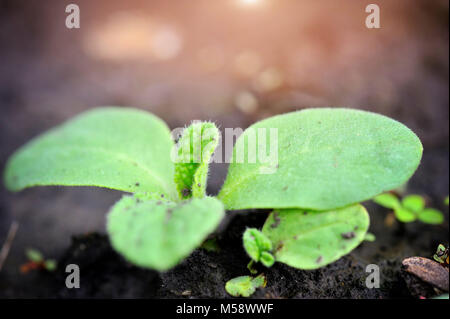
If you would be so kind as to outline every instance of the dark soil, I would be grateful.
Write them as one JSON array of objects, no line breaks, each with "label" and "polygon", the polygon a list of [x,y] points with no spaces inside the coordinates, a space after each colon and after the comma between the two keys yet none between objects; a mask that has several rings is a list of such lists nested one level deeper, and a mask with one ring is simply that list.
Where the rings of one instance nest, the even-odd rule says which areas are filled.
[{"label": "dark soil", "polygon": [[[172,270],[162,273],[135,267],[127,262],[112,249],[106,236],[94,233],[73,237],[71,245],[60,259],[58,269],[54,274],[43,271],[23,275],[22,279],[11,287],[7,284],[0,297],[90,298],[230,298],[224,288],[226,281],[237,276],[250,274],[246,267],[249,260],[241,246],[241,236],[246,227],[261,227],[268,212],[252,211],[229,213],[218,233],[214,234],[217,246],[214,250],[201,248],[196,250],[185,260]],[[260,289],[251,297],[256,298],[406,298],[417,297],[417,281],[408,277],[406,282],[401,271],[401,255],[394,258],[384,258],[386,254],[393,252],[393,247],[381,247],[381,252],[374,255],[370,260],[376,259],[381,271],[381,287],[377,289],[369,289],[365,287],[367,261],[363,256],[371,253],[374,243],[363,243],[360,247],[350,254],[324,268],[312,271],[297,270],[277,262],[271,269],[260,267],[259,270],[265,274],[268,282],[266,288]],[[66,275],[64,265],[75,264],[80,267],[81,281],[79,289],[67,289],[65,285]],[[402,232],[398,224],[391,237],[396,237]],[[415,224],[411,230],[416,231],[424,227]],[[430,287],[427,296],[436,295]],[[410,292],[405,282],[413,283]],[[383,240],[390,236],[382,236]],[[403,241],[397,238],[398,243]]]}]

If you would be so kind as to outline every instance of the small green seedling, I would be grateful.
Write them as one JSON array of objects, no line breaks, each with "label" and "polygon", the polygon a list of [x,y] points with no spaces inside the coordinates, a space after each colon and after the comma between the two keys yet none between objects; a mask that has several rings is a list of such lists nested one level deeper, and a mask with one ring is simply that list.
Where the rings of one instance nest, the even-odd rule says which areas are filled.
[{"label": "small green seedling", "polygon": [[[226,210],[273,209],[261,230],[249,229],[244,234],[244,247],[253,262],[260,262],[268,268],[278,261],[299,269],[314,269],[327,265],[348,253],[368,238],[369,216],[360,202],[403,185],[416,171],[422,157],[422,146],[418,137],[404,125],[387,117],[364,111],[335,108],[309,109],[276,116],[258,122],[246,129],[236,142],[225,182],[217,197],[206,196],[208,167],[219,140],[219,132],[214,124],[209,122],[195,122],[185,129],[175,144],[167,125],[155,116],[143,111],[127,108],[108,107],[89,111],[34,139],[17,151],[7,162],[4,180],[8,190],[19,191],[27,187],[50,185],[79,186],[96,186],[119,190],[128,193],[110,209],[107,219],[107,230],[112,246],[129,261],[140,266],[160,270],[166,270],[173,267],[200,245],[217,228]],[[227,290],[231,292],[236,281],[232,281]],[[253,278],[244,280],[256,287]],[[272,156],[267,156],[267,149],[274,150]]]},{"label": "small green seedling", "polygon": [[25,253],[29,261],[25,264],[22,265],[20,269],[22,273],[26,273],[30,271],[31,270],[40,269],[44,269],[50,272],[55,271],[57,267],[57,262],[53,259],[45,259],[42,253],[39,251],[35,249],[27,249]]},{"label": "small green seedling", "polygon": [[425,208],[425,199],[419,195],[409,195],[404,197],[401,201],[392,193],[384,193],[373,198],[374,202],[382,206],[393,210],[397,219],[401,222],[406,223],[412,222],[418,220],[424,223],[431,224],[441,224],[444,220],[443,214],[438,210],[431,208]]},{"label": "small green seedling", "polygon": [[436,261],[443,265],[449,265],[449,248],[441,244],[439,244],[439,245],[436,252],[433,257],[435,261]]},{"label": "small green seedling", "polygon": [[255,292],[257,288],[264,288],[267,283],[265,276],[261,274],[256,277],[247,276],[243,276],[237,277],[228,281],[225,286],[226,291],[232,296],[237,297],[249,297]]},{"label": "small green seedling", "polygon": [[255,262],[260,262],[267,267],[271,267],[275,261],[274,257],[271,253],[272,249],[272,243],[269,238],[261,232],[254,228],[250,228],[245,231],[243,238],[243,245],[246,251],[251,258]]}]

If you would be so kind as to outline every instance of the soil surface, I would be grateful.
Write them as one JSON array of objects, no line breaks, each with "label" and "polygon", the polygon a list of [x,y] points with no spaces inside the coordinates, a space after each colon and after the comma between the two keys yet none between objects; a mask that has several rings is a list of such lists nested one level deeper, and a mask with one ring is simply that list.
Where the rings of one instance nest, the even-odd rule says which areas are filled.
[{"label": "soil surface", "polygon": [[[214,249],[199,248],[180,264],[170,271],[160,273],[135,267],[127,262],[111,248],[108,238],[104,235],[96,233],[81,235],[72,238],[72,243],[58,262],[59,265],[77,264],[80,268],[81,276],[80,289],[68,289],[64,286],[67,275],[63,266],[52,273],[43,270],[23,275],[20,279],[14,277],[11,283],[4,277],[1,297],[38,298],[231,298],[224,289],[225,282],[240,275],[250,275],[246,267],[249,260],[242,248],[242,234],[246,227],[261,227],[268,213],[267,211],[230,212],[217,232],[211,236],[216,242]],[[372,222],[371,232],[382,226],[385,230],[383,236],[375,243],[365,242],[352,253],[321,269],[310,271],[297,270],[279,263],[268,269],[261,266],[257,269],[266,275],[267,287],[259,289],[251,298],[418,298],[417,287],[420,283],[401,272],[401,260],[408,255],[407,244],[420,234],[433,234],[433,236],[420,236],[420,241],[430,243],[423,246],[424,250],[432,252],[439,238],[449,232],[447,227],[437,227],[431,232],[426,225],[415,224],[407,225],[397,224],[386,231],[382,218],[375,218],[375,223]],[[380,266],[381,282],[379,289],[368,289],[365,284],[367,276],[366,267],[370,262]],[[436,295],[435,291],[429,286],[426,291],[428,297]]]},{"label": "soil surface", "polygon": [[[163,119],[172,128],[181,127],[193,120],[213,120],[222,128],[244,128],[262,118],[308,107],[343,106],[368,110],[384,114],[402,122],[418,134],[424,145],[423,161],[404,191],[425,196],[428,206],[443,210],[445,217],[444,225],[435,226],[419,223],[401,224],[390,218],[390,212],[370,202],[365,203],[371,218],[370,230],[377,238],[375,242],[364,242],[350,254],[322,269],[311,271],[296,270],[278,263],[270,269],[262,269],[268,278],[268,286],[256,292],[253,297],[288,298],[418,298],[415,283],[410,291],[401,270],[401,262],[405,257],[418,256],[431,258],[439,243],[449,245],[448,207],[442,201],[449,193],[449,120],[448,1],[410,0],[381,0],[377,2],[382,9],[382,29],[368,31],[363,22],[366,16],[363,4],[352,0],[330,1],[281,1],[269,10],[246,11],[223,4],[211,5],[211,1],[178,1],[176,6],[165,0],[141,1],[77,1],[82,11],[82,29],[76,30],[64,29],[65,10],[63,1],[2,0],[0,6],[0,170],[15,150],[33,137],[81,112],[98,105],[127,105],[150,111]],[[105,189],[53,187],[30,189],[14,194],[0,186],[0,247],[4,241],[13,221],[18,221],[19,228],[0,274],[0,298],[109,298],[182,298],[229,297],[224,290],[225,281],[248,273],[246,256],[241,241],[245,227],[261,227],[268,211],[231,212],[213,237],[217,239],[218,251],[199,249],[171,271],[161,273],[137,268],[127,263],[112,250],[104,234],[105,215],[122,193]],[[107,24],[108,18],[117,12],[125,12],[135,17],[145,13],[154,24],[173,25],[183,39],[182,51],[175,59],[162,61],[130,60],[111,61],[94,56],[85,39]],[[255,87],[253,78],[236,75],[235,58],[248,50],[259,53],[262,69],[277,69],[283,76],[283,85],[266,92]],[[59,266],[56,272],[34,271],[22,274],[19,267],[27,262],[24,252],[29,247],[39,249],[47,258],[57,258]],[[227,168],[226,164],[213,164],[208,182],[208,194],[217,194],[225,178]],[[81,289],[65,289],[65,264],[77,263],[81,270]],[[368,290],[365,285],[367,264],[379,265],[381,273],[381,288]],[[197,60],[205,52],[219,52],[220,67],[212,71]],[[242,92],[252,94],[258,103],[249,108],[235,102]]]}]

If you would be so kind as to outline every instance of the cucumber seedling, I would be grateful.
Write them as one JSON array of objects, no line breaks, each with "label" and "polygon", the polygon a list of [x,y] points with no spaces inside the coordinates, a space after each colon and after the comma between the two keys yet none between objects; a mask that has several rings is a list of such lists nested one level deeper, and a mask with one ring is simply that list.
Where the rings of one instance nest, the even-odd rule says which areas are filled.
[{"label": "cucumber seedling", "polygon": [[[333,108],[309,109],[271,117],[249,127],[237,140],[233,150],[233,159],[246,159],[231,161],[224,184],[217,197],[206,196],[206,189],[209,163],[219,140],[219,131],[212,122],[196,122],[185,129],[175,144],[167,125],[154,115],[136,109],[110,107],[91,110],[34,139],[17,151],[7,163],[4,180],[8,190],[18,191],[31,186],[53,185],[76,186],[97,186],[129,192],[111,208],[107,218],[107,231],[113,248],[134,264],[158,270],[166,270],[174,266],[198,247],[216,228],[224,216],[225,210],[260,209],[274,209],[261,230],[251,229],[244,234],[244,246],[252,260],[268,267],[278,262],[302,269],[314,269],[327,265],[353,250],[365,239],[369,224],[369,217],[364,207],[358,203],[404,184],[413,174],[419,165],[422,154],[422,146],[418,137],[401,123],[381,115],[357,110]],[[266,130],[274,139],[276,156],[268,161],[266,156],[257,156],[268,148]],[[247,279],[243,283],[251,282],[250,291],[263,285],[258,280]],[[237,282],[227,285],[233,288]]]}]

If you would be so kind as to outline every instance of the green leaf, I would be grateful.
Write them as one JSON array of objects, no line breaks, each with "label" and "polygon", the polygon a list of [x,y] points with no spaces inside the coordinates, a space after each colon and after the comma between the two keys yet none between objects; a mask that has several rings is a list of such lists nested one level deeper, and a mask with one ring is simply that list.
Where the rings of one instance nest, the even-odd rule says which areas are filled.
[{"label": "green leaf", "polygon": [[266,286],[266,279],[264,275],[260,275],[255,278],[248,276],[240,276],[230,280],[226,283],[225,288],[228,294],[235,297],[249,297],[255,292],[257,288]]},{"label": "green leaf", "polygon": [[443,244],[439,244],[436,252],[433,257],[434,259],[435,260],[440,263],[445,263],[445,259],[448,258],[448,251],[446,254],[447,249],[446,248]]},{"label": "green leaf", "polygon": [[51,272],[56,270],[57,266],[57,262],[55,260],[51,259],[44,261],[44,266],[46,270]]},{"label": "green leaf", "polygon": [[423,197],[418,195],[410,195],[403,198],[402,203],[403,207],[413,212],[418,213],[424,209],[425,205],[425,201]]},{"label": "green leaf", "polygon": [[173,181],[174,173],[173,164],[170,159],[170,153],[173,143],[169,130],[165,123],[155,116],[146,112],[129,108],[108,107],[95,109],[84,113],[63,124],[37,137],[18,150],[10,159],[7,165],[4,178],[6,187],[13,191],[18,191],[27,187],[49,185],[80,186],[98,186],[130,192],[153,192],[163,194],[173,199],[177,199],[175,186]]},{"label": "green leaf", "polygon": [[272,241],[274,248],[273,254],[277,262],[282,262],[292,267],[303,269],[315,269],[326,265],[337,260],[354,249],[365,239],[365,235],[369,226],[369,217],[364,207],[360,205],[354,205],[345,208],[321,212],[296,209],[277,210],[270,214],[263,227],[263,233]]},{"label": "green leaf", "polygon": [[270,267],[274,265],[275,260],[274,256],[270,253],[266,251],[263,251],[261,254],[260,259],[261,263],[265,266],[269,268]]},{"label": "green leaf", "polygon": [[177,144],[176,153],[177,157],[175,160],[175,181],[180,198],[186,199],[192,197],[201,198],[205,196],[209,163],[212,155],[218,144],[219,136],[219,132],[214,123],[208,122],[197,122],[192,124],[184,130],[182,135]]},{"label": "green leaf", "polygon": [[443,223],[444,219],[443,213],[438,210],[430,208],[427,208],[420,212],[419,213],[417,217],[421,221],[428,224],[439,224]]},{"label": "green leaf", "polygon": [[44,258],[41,252],[35,249],[27,249],[25,253],[28,259],[33,262],[41,262],[45,259]]},{"label": "green leaf", "polygon": [[151,200],[147,201],[142,201],[131,196],[125,196],[112,208],[108,216],[107,229],[113,248],[124,256],[129,261],[139,266],[160,270],[166,270],[174,266],[200,245],[210,233],[214,231],[220,222],[224,214],[223,204],[213,197],[209,197],[176,203]]},{"label": "green leaf", "polygon": [[373,198],[373,201],[379,205],[380,205],[386,208],[395,209],[396,209],[402,206],[400,202],[396,196],[390,193],[385,193],[377,196]]},{"label": "green leaf", "polygon": [[365,234],[364,241],[374,242],[376,240],[376,236],[373,234],[368,232]]},{"label": "green leaf", "polygon": [[394,210],[396,218],[401,222],[406,223],[412,222],[416,220],[417,218],[416,214],[413,212],[409,210],[402,207],[400,207]]},{"label": "green leaf", "polygon": [[250,258],[255,261],[258,262],[260,258],[260,249],[257,243],[255,238],[252,234],[252,229],[248,229],[244,232],[243,239],[243,245],[245,250]]},{"label": "green leaf", "polygon": [[262,252],[272,250],[272,244],[270,240],[263,233],[258,230],[254,228],[249,228],[244,232],[243,239],[243,245],[248,255],[256,262],[260,261],[261,256]]},{"label": "green leaf", "polygon": [[[244,163],[231,162],[226,180],[219,194],[227,209],[268,208],[291,208],[298,207],[319,210],[328,210],[367,200],[383,192],[399,187],[409,179],[418,167],[422,154],[422,146],[418,137],[410,130],[402,124],[384,116],[359,110],[322,108],[305,110],[272,117],[254,124],[241,135],[236,143],[233,158],[241,159],[236,152],[243,146]],[[269,144],[267,136],[273,136],[269,128],[276,129],[278,138],[272,141],[279,151],[267,160],[259,157],[255,164],[248,161],[248,155],[255,155],[251,143],[254,133],[258,136],[256,145],[260,145]],[[266,130],[266,136],[260,135],[258,129]]]}]

